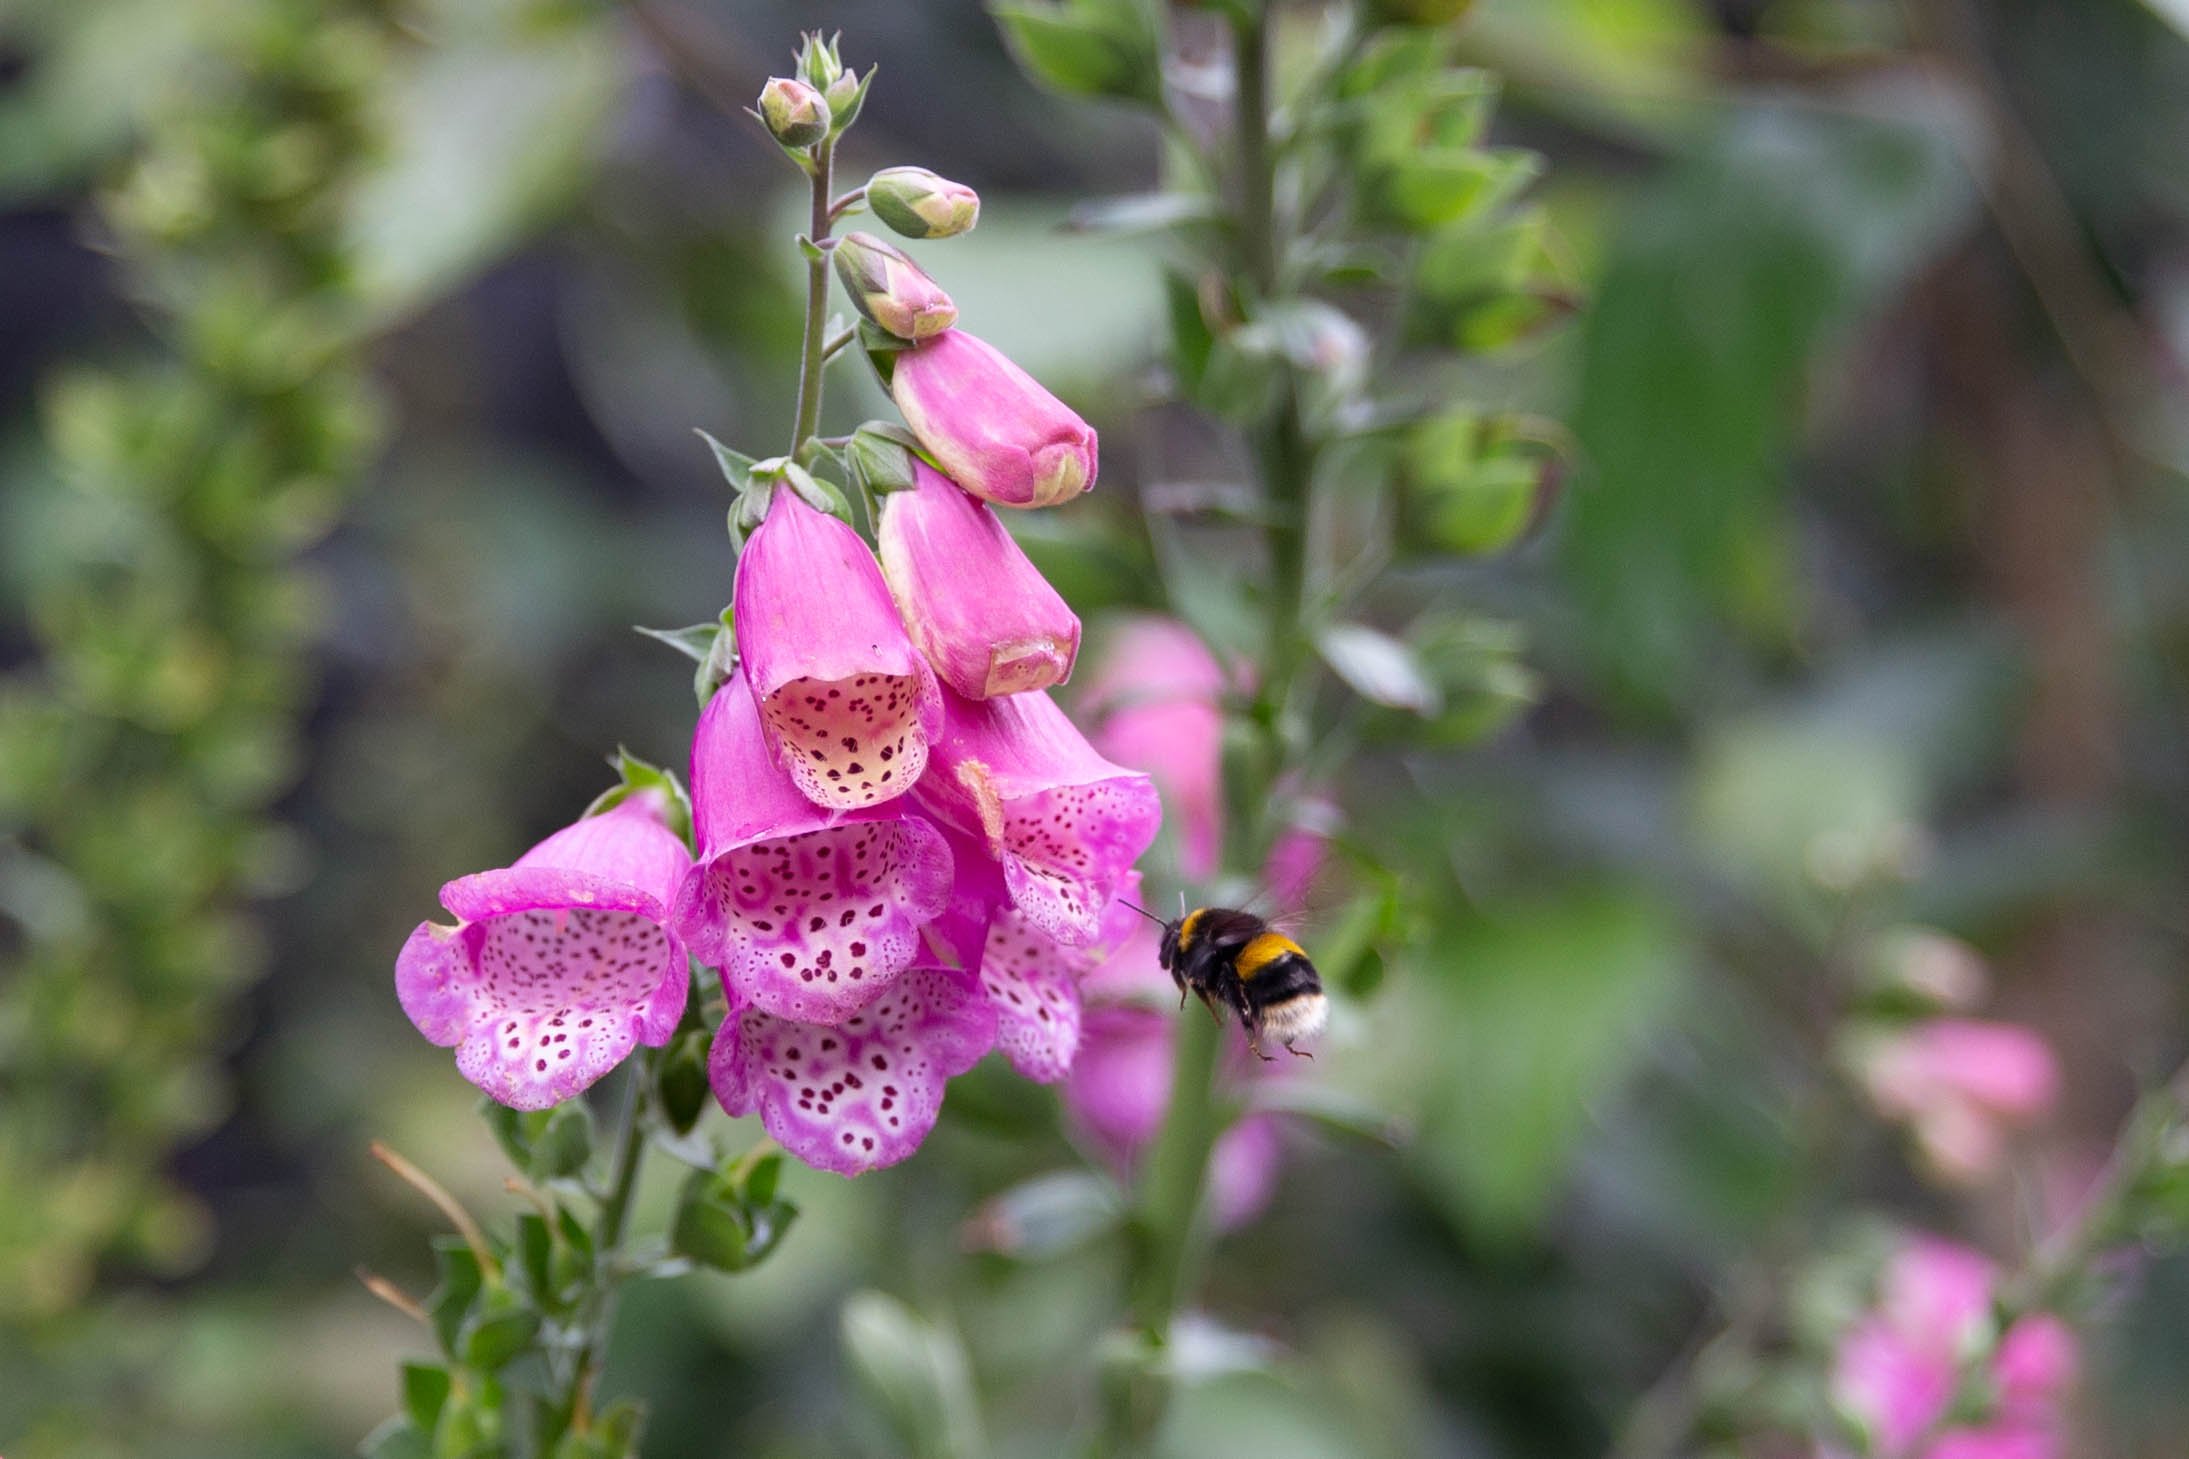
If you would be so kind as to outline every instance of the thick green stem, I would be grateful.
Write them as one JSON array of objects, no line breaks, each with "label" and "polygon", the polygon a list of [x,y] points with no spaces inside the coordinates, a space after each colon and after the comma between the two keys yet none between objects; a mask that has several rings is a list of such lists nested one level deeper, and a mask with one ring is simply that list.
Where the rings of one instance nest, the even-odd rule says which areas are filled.
[{"label": "thick green stem", "polygon": [[1157,1140],[1149,1154],[1134,1237],[1138,1247],[1129,1297],[1134,1326],[1156,1341],[1163,1342],[1196,1263],[1200,1204],[1211,1147],[1219,1130],[1214,1085],[1223,1029],[1196,1009],[1181,1014],[1174,1055],[1172,1096]]},{"label": "thick green stem", "polygon": [[796,421],[790,453],[794,458],[805,441],[818,428],[822,395],[829,264],[824,248],[832,226],[831,183],[833,140],[825,140],[815,147],[812,154],[807,292]]}]

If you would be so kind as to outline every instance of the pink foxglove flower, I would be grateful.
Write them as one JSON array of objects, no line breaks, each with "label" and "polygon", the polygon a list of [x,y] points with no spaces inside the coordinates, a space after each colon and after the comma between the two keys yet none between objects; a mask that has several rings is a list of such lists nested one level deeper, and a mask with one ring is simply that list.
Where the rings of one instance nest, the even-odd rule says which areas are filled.
[{"label": "pink foxglove flower", "polygon": [[1958,1389],[1962,1365],[1989,1341],[1995,1269],[1976,1251],[1934,1239],[1918,1239],[1897,1252],[1883,1273],[1879,1303],[1841,1339],[1831,1380],[1836,1405],[1865,1432],[1878,1459],[2055,1459],[2062,1452],[2061,1399],[2075,1368],[2074,1336],[2058,1319],[2043,1313],[2025,1317],[2006,1333],[1992,1352],[1990,1378],[1997,1396],[1992,1411],[1977,1424],[1940,1430]]},{"label": "pink foxglove flower", "polygon": [[915,457],[913,487],[884,497],[877,536],[885,575],[914,641],[944,682],[970,700],[1051,687],[1069,677],[1080,640],[1080,621],[1024,554],[992,510]]},{"label": "pink foxglove flower", "polygon": [[809,1165],[849,1176],[899,1162],[911,1154],[935,1125],[948,1079],[971,1069],[994,1043],[996,1015],[966,973],[924,965],[902,975],[872,1003],[837,1026],[819,1026],[778,1019],[756,1009],[733,1010],[713,1042],[709,1062],[710,1082],[723,1108],[733,1115],[759,1114],[764,1127],[787,1151]]},{"label": "pink foxglove flower", "polygon": [[1091,738],[1103,754],[1119,763],[1147,771],[1153,777],[1175,828],[1179,873],[1189,881],[1206,880],[1220,865],[1223,833],[1222,755],[1224,671],[1198,635],[1177,620],[1148,616],[1124,621],[1111,631],[1080,701],[1092,724]]},{"label": "pink foxglove flower", "polygon": [[1930,1163],[1946,1178],[1964,1182],[1980,1180],[1998,1169],[2009,1132],[2036,1122],[2048,1114],[2057,1096],[2058,1072],[2052,1052],[2038,1036],[2021,1026],[1961,1018],[1936,1018],[1884,1035],[1868,1049],[1861,1061],[1861,1076],[1872,1101],[1884,1116],[1908,1122]]},{"label": "pink foxglove flower", "polygon": [[[1120,900],[1112,902],[1095,943],[1077,947],[1059,943],[1034,927],[1006,901],[997,906],[988,926],[978,970],[981,987],[998,1016],[997,1046],[1021,1075],[1041,1083],[1055,1083],[1072,1068],[1080,1043],[1082,1018],[1080,984],[1146,921]],[[1119,893],[1121,899],[1136,899],[1140,892],[1138,873],[1128,873]],[[1000,872],[994,873],[998,892],[1002,891]]]},{"label": "pink foxglove flower", "polygon": [[683,944],[665,926],[667,907],[690,862],[682,841],[665,826],[659,793],[644,791],[549,836],[507,868],[468,875],[442,887],[441,902],[459,920],[454,927],[423,922],[404,944],[395,972],[399,1002],[422,1034],[438,1046],[455,1046],[462,1075],[506,1107],[543,1109],[579,1094],[623,1060],[636,1043],[663,1046],[682,1017],[690,985]]},{"label": "pink foxglove flower", "polygon": [[951,891],[951,856],[939,831],[901,800],[835,813],[802,796],[768,753],[757,709],[741,671],[715,691],[694,734],[690,779],[698,857],[674,901],[672,925],[696,957],[719,968],[734,1002],[785,1019],[821,1024],[840,1023],[873,999],[922,954],[921,926],[943,912]]},{"label": "pink foxglove flower", "polygon": [[977,838],[999,865],[1010,900],[1027,925],[1059,942],[1082,947],[1097,940],[1114,896],[1129,869],[1153,840],[1161,819],[1160,799],[1148,777],[1119,767],[1098,755],[1044,691],[978,701],[964,699],[946,689],[943,731],[935,745],[928,775],[919,786],[919,801],[962,834]]},{"label": "pink foxglove flower", "polygon": [[1054,506],[1093,486],[1097,470],[1097,435],[1088,424],[996,349],[958,328],[929,337],[892,358],[891,392],[908,425],[947,475],[966,491],[996,505],[1020,507]]},{"label": "pink foxglove flower", "polygon": [[848,809],[885,802],[909,790],[922,773],[940,714],[935,679],[907,635],[876,562],[851,527],[809,505],[790,489],[778,489],[739,558],[732,599],[739,651],[771,747],[804,796],[827,808]]}]

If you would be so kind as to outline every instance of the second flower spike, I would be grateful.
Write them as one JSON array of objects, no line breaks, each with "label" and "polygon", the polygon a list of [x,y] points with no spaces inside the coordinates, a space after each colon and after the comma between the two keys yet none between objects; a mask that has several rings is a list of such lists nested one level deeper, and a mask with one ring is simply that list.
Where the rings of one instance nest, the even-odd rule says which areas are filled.
[{"label": "second flower spike", "polygon": [[872,554],[852,527],[811,507],[790,490],[778,490],[739,558],[732,601],[738,646],[769,745],[804,796],[827,808],[851,809],[890,800],[910,789],[924,768],[941,713],[935,677],[910,640]]},{"label": "second flower spike", "polygon": [[878,534],[880,555],[889,584],[912,636],[938,674],[958,693],[972,700],[1047,688],[1069,677],[1080,641],[1080,621],[1029,560],[991,509],[963,492],[940,473],[915,458],[913,487],[884,497]]}]

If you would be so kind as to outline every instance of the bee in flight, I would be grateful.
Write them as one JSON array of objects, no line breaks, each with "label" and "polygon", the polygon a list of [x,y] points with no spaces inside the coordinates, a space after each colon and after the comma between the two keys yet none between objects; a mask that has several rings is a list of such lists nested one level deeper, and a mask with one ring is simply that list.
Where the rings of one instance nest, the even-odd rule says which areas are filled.
[{"label": "bee in flight", "polygon": [[1261,1048],[1265,1035],[1283,1044],[1289,1053],[1311,1058],[1307,1051],[1294,1047],[1295,1041],[1320,1033],[1328,1020],[1328,1002],[1317,971],[1303,949],[1256,914],[1239,909],[1201,907],[1166,922],[1143,910],[1143,914],[1163,926],[1158,959],[1180,990],[1182,1007],[1187,994],[1195,995],[1220,1019],[1225,1007],[1237,1013],[1252,1050],[1266,1060],[1273,1057]]}]

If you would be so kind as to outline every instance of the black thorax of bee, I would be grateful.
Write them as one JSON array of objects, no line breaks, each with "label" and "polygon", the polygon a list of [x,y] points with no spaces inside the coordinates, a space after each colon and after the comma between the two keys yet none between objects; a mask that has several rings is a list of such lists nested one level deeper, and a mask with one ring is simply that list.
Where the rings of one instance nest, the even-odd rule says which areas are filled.
[{"label": "black thorax of bee", "polygon": [[1185,997],[1190,992],[1219,1016],[1227,1009],[1237,1014],[1254,1050],[1260,1053],[1260,1037],[1272,1011],[1296,1001],[1323,997],[1319,975],[1304,951],[1287,936],[1272,929],[1265,919],[1245,910],[1226,908],[1198,908],[1163,926],[1158,959]]}]

